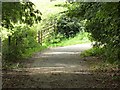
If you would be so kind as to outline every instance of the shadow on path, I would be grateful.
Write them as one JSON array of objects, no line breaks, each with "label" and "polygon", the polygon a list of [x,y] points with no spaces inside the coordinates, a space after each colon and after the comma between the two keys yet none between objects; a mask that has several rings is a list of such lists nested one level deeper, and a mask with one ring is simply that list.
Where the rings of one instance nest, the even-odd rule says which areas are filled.
[{"label": "shadow on path", "polygon": [[[109,88],[114,87],[118,87],[118,84],[114,84],[114,81],[111,81],[111,79],[109,75],[93,73],[90,71],[89,67],[84,59],[80,58],[80,53],[83,51],[92,47],[90,44],[79,44],[81,45],[77,45],[61,47],[52,48],[45,50],[46,51],[36,53],[33,57],[29,59],[24,68],[16,69],[9,71],[3,71],[3,87],[6,88],[96,88],[105,88],[105,87]],[[113,83],[108,83],[111,82]]]}]

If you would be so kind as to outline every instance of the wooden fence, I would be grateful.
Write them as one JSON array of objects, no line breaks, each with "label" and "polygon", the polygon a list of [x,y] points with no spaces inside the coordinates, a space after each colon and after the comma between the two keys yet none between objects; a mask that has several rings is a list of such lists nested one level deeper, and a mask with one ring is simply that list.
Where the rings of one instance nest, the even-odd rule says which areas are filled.
[{"label": "wooden fence", "polygon": [[42,46],[42,42],[43,44],[44,42],[47,38],[50,38],[52,33],[54,33],[54,32],[56,28],[56,24],[54,24],[50,26],[38,31],[38,44],[39,42]]}]

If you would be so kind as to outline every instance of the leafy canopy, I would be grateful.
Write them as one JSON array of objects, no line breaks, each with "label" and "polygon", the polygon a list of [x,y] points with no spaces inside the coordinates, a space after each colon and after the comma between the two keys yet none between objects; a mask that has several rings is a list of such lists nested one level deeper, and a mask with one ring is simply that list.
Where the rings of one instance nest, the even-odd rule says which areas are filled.
[{"label": "leafy canopy", "polygon": [[91,40],[95,41],[97,46],[101,46],[101,45],[106,49],[105,52],[105,56],[111,61],[120,61],[120,30],[120,13],[120,3],[118,2],[112,2],[106,3],[101,2],[96,3],[94,2],[84,3],[78,2],[76,3],[72,3],[69,7],[69,8],[67,12],[65,12],[68,17],[75,17],[81,20],[87,20],[85,27],[85,31],[91,33]]},{"label": "leafy canopy", "polygon": [[31,26],[35,23],[38,23],[41,19],[41,12],[38,10],[36,10],[34,9],[35,5],[31,2],[3,2],[2,5],[2,26],[6,28],[13,28],[15,23],[19,23],[19,24],[23,23]]}]

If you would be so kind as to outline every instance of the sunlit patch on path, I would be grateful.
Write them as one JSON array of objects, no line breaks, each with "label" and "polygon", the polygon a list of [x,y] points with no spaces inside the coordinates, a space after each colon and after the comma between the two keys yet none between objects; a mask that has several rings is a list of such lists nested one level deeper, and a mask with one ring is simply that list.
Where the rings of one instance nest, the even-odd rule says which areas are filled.
[{"label": "sunlit patch on path", "polygon": [[45,50],[46,51],[36,53],[33,57],[28,60],[30,62],[25,63],[25,67],[24,68],[14,69],[10,71],[4,71],[3,74],[3,87],[11,88],[12,87],[18,88],[22,87],[27,88],[66,88],[88,88],[93,87],[91,88],[98,87],[96,88],[111,87],[117,87],[118,85],[119,84],[114,84],[114,82],[112,82],[113,84],[112,85],[108,83],[107,84],[108,80],[112,80],[111,79],[109,76],[109,75],[93,73],[92,71],[87,64],[85,60],[80,57],[80,53],[83,51],[92,47],[91,44],[79,44],[81,45],[76,45],[61,47],[52,48]]}]

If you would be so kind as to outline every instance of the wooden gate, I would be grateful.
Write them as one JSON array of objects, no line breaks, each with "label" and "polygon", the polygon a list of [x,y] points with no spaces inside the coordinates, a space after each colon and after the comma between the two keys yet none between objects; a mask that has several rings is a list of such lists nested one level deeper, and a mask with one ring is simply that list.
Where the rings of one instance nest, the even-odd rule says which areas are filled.
[{"label": "wooden gate", "polygon": [[39,42],[42,46],[42,44],[46,39],[51,37],[51,34],[55,32],[56,28],[56,24],[54,24],[50,26],[38,31],[38,44]]}]

